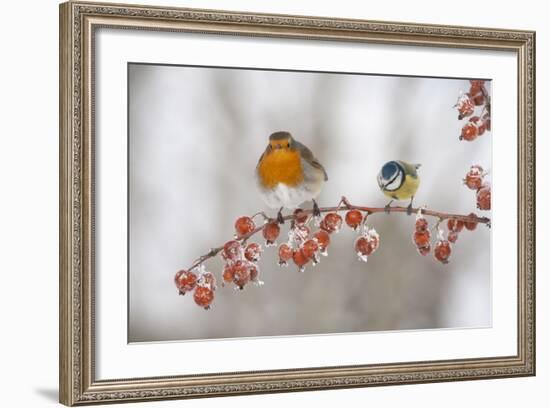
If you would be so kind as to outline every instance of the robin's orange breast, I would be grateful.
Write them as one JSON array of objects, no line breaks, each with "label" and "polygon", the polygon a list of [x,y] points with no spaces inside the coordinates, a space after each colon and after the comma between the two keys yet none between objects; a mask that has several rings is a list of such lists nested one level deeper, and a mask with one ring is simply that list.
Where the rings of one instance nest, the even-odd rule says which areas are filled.
[{"label": "robin's orange breast", "polygon": [[274,188],[280,183],[293,187],[299,185],[304,179],[299,150],[281,149],[279,150],[274,150],[265,155],[258,166],[258,172],[261,183],[266,188]]}]

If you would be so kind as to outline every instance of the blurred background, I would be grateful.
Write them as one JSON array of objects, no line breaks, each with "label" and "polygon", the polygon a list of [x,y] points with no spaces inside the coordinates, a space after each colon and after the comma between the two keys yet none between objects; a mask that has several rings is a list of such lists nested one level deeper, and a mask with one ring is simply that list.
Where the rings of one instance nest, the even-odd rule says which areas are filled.
[{"label": "blurred background", "polygon": [[[455,245],[448,266],[418,254],[411,239],[415,216],[375,214],[368,221],[381,234],[380,248],[366,263],[358,261],[353,246],[356,234],[346,227],[332,238],[328,256],[301,274],[294,265],[284,269],[277,265],[276,247],[267,247],[260,262],[262,286],[249,285],[242,291],[219,285],[213,307],[208,312],[195,305],[191,295],[179,296],[172,280],[176,271],[190,266],[197,257],[232,238],[235,218],[264,210],[274,216],[276,212],[266,208],[255,187],[254,169],[272,131],[287,130],[311,149],[328,171],[329,179],[317,201],[321,207],[336,205],[343,194],[356,205],[382,206],[387,203],[375,180],[382,163],[394,159],[420,163],[421,184],[414,203],[445,212],[476,213],[475,194],[461,183],[471,164],[479,164],[491,171],[491,132],[470,143],[457,140],[462,126],[453,107],[460,92],[468,92],[468,80],[211,68],[130,64],[129,73],[129,342],[422,329],[485,327],[491,325],[491,230],[480,226],[473,232],[464,230]],[[221,282],[222,263],[218,256],[205,264]],[[287,235],[284,227],[279,242]]]}]

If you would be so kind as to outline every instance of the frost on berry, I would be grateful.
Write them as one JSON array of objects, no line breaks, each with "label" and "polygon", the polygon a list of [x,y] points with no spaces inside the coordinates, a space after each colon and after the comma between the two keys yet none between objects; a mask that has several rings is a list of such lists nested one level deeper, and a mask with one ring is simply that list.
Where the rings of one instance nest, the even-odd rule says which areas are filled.
[{"label": "frost on berry", "polygon": [[237,287],[238,287],[242,290],[247,283],[249,282],[250,278],[250,269],[248,261],[238,261],[234,263],[233,276],[233,281]]},{"label": "frost on berry", "polygon": [[250,281],[260,285],[264,283],[259,280],[259,270],[258,265],[251,263],[250,262],[248,266],[250,273]]},{"label": "frost on berry", "polygon": [[355,240],[355,250],[360,260],[367,262],[368,256],[377,250],[380,240],[378,233],[374,229],[366,230]]},{"label": "frost on berry", "polygon": [[415,228],[417,232],[423,232],[427,230],[428,228],[428,221],[423,217],[418,217],[415,223]]},{"label": "frost on berry", "polygon": [[223,275],[222,275],[224,283],[229,283],[233,282],[234,276],[235,267],[233,263],[229,263],[224,266]]},{"label": "frost on berry", "polygon": [[245,258],[249,261],[253,262],[257,262],[260,258],[262,250],[261,246],[259,244],[255,243],[249,243],[245,249],[244,254]]},{"label": "frost on berry", "polygon": [[478,127],[474,124],[470,122],[467,122],[463,127],[461,131],[461,134],[459,138],[461,140],[472,141],[476,139],[478,137],[479,133]]},{"label": "frost on berry", "polygon": [[222,257],[226,260],[234,261],[239,259],[240,258],[242,253],[242,249],[241,245],[238,241],[234,240],[231,240],[224,244],[222,253]]},{"label": "frost on berry", "polygon": [[459,233],[458,232],[462,231],[462,230],[464,226],[464,222],[461,220],[450,218],[447,222],[447,226],[449,231],[455,232]]},{"label": "frost on berry", "polygon": [[316,240],[319,245],[319,247],[321,255],[326,256],[328,255],[327,249],[330,243],[330,236],[326,231],[321,229],[322,230],[319,230],[313,234],[313,238]]},{"label": "frost on berry", "polygon": [[280,233],[280,227],[278,223],[276,222],[268,222],[264,227],[262,231],[263,236],[266,241],[265,245],[268,246],[274,246],[277,239]]},{"label": "frost on berry", "polygon": [[312,239],[307,239],[309,240],[305,241],[302,247],[304,253],[308,258],[312,258],[315,253],[319,250],[319,245],[316,240]]},{"label": "frost on berry", "polygon": [[247,216],[243,216],[243,217],[238,218],[235,223],[235,229],[237,238],[241,238],[249,234],[255,229],[255,225],[254,222],[251,218]]},{"label": "frost on berry", "polygon": [[481,187],[483,180],[484,175],[484,171],[482,167],[478,165],[472,165],[469,170],[464,179],[464,184],[469,188],[473,190],[477,190]]},{"label": "frost on berry", "polygon": [[473,114],[475,107],[474,108],[474,103],[468,94],[462,94],[458,99],[456,106],[459,113],[458,118],[460,120]]},{"label": "frost on berry", "polygon": [[307,222],[308,216],[308,214],[304,212],[304,210],[300,208],[297,208],[294,212],[293,214],[295,218],[294,217],[294,222],[298,225],[303,225]]},{"label": "frost on berry", "polygon": [[176,274],[174,279],[176,286],[178,289],[180,294],[183,295],[188,291],[190,291],[194,289],[197,283],[197,276],[194,272],[183,270],[179,270]]},{"label": "frost on berry", "polygon": [[484,184],[477,192],[476,199],[477,197],[477,205],[478,209],[483,210],[490,210],[491,208],[491,186],[488,184]]},{"label": "frost on berry", "polygon": [[[471,221],[466,221],[465,220],[464,225],[466,229],[471,231],[476,229],[477,225],[477,222],[475,221],[469,222]],[[477,217],[475,213],[471,213],[467,216],[472,217]]]},{"label": "frost on berry", "polygon": [[310,260],[304,252],[303,249],[298,249],[293,252],[293,259],[294,263],[298,266],[299,272],[304,272],[305,270],[305,266],[309,261]]},{"label": "frost on berry", "polygon": [[213,273],[208,271],[203,271],[205,272],[202,272],[198,280],[197,285],[200,286],[206,286],[213,290],[216,290],[216,279]]},{"label": "frost on berry", "polygon": [[470,88],[469,93],[474,105],[478,106],[482,105],[486,102],[485,93],[485,84],[484,86],[485,81],[481,80],[470,80]]},{"label": "frost on berry", "polygon": [[279,258],[279,265],[282,266],[288,266],[288,262],[293,256],[293,250],[288,244],[284,243],[279,246],[278,252]]},{"label": "frost on berry", "polygon": [[448,240],[439,239],[437,243],[436,244],[434,251],[434,257],[439,261],[445,264],[449,262],[448,259],[450,257],[451,251],[451,246]]},{"label": "frost on berry", "polygon": [[337,232],[341,229],[343,220],[342,221],[342,217],[338,214],[334,212],[325,215],[321,225],[321,228],[329,233]]},{"label": "frost on berry", "polygon": [[430,241],[430,232],[427,230],[420,232],[419,231],[415,231],[413,235],[413,241],[418,248],[423,247],[429,245]]},{"label": "frost on berry", "polygon": [[421,247],[417,247],[417,249],[420,255],[425,256],[429,253],[431,248],[430,244],[426,245],[428,246]]},{"label": "frost on berry", "polygon": [[214,298],[214,291],[210,287],[206,286],[197,286],[194,292],[193,297],[196,304],[206,309],[209,309],[212,302]]},{"label": "frost on berry", "polygon": [[469,119],[469,123],[473,124],[477,129],[477,135],[480,136],[484,134],[486,129],[486,125],[484,121],[477,116],[474,116]]},{"label": "frost on berry", "polygon": [[310,228],[305,225],[299,225],[294,228],[296,236],[300,241],[304,241],[305,240],[309,237],[310,233]]},{"label": "frost on berry", "polygon": [[448,235],[447,236],[447,240],[452,243],[454,243],[457,241],[459,234],[457,231],[449,231]]},{"label": "frost on berry", "polygon": [[418,252],[422,255],[427,255],[430,251],[430,243],[431,235],[428,227],[429,227],[428,222],[419,209],[416,219],[415,226],[415,230],[412,236],[412,239],[417,248]]},{"label": "frost on berry", "polygon": [[354,209],[348,211],[345,216],[345,221],[348,226],[353,229],[356,230],[363,220],[363,218],[362,213],[358,210]]}]

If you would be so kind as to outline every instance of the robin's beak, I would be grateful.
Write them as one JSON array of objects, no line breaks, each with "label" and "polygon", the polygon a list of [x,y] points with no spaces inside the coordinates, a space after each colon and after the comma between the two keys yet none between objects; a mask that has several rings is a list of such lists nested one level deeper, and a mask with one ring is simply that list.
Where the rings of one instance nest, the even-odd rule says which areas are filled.
[{"label": "robin's beak", "polygon": [[283,145],[281,144],[276,144],[276,149],[282,149]]}]

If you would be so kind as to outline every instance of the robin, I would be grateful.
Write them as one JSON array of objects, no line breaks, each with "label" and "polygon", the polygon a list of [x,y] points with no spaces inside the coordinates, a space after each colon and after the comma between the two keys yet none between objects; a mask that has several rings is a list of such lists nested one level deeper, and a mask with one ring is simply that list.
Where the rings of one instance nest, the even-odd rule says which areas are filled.
[{"label": "robin", "polygon": [[410,164],[401,160],[395,160],[385,163],[382,167],[377,178],[380,189],[385,195],[391,199],[389,203],[385,206],[387,212],[389,212],[390,204],[395,200],[410,200],[407,210],[407,214],[412,213],[412,204],[419,185],[420,181],[417,171],[421,164]]},{"label": "robin", "polygon": [[304,202],[312,199],[314,215],[321,215],[315,199],[320,193],[324,183],[329,179],[323,166],[314,156],[310,149],[292,137],[291,133],[284,131],[279,131],[270,135],[269,142],[256,167],[256,173],[259,189],[264,200],[269,207],[279,209],[277,217],[279,222],[283,224],[282,208],[294,209]]}]

